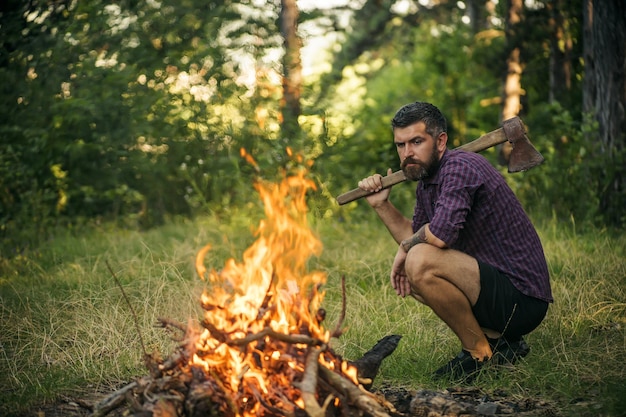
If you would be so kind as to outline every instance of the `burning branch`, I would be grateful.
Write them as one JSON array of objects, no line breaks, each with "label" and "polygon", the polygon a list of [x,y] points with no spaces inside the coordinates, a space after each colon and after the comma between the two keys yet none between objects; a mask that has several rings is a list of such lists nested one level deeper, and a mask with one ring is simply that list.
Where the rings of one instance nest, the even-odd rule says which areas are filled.
[{"label": "burning branch", "polygon": [[259,332],[240,339],[235,339],[226,343],[233,346],[241,346],[249,344],[251,342],[262,339],[268,336],[283,342],[293,344],[316,345],[323,344],[321,341],[302,334],[287,335],[279,332],[277,332],[270,327],[267,327]]},{"label": "burning branch", "polygon": [[374,417],[391,417],[374,396],[340,375],[324,367],[320,367],[320,372],[322,376],[330,385],[341,391],[346,393],[348,397],[360,410],[368,413]]},{"label": "burning branch", "polygon": [[317,401],[316,396],[318,372],[318,365],[319,357],[322,351],[322,347],[312,347],[309,351],[307,356],[305,369],[302,380],[299,384],[299,388],[301,389],[306,412],[307,412],[310,417],[325,417],[325,407],[329,404],[325,403],[324,407],[320,407]]}]

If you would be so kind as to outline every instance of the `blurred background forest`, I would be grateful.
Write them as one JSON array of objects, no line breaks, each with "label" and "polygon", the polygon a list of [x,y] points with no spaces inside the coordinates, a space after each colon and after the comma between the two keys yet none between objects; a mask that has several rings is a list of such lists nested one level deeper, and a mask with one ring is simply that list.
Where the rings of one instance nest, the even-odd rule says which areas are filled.
[{"label": "blurred background forest", "polygon": [[[75,228],[95,222],[112,221],[128,227],[151,228],[178,216],[190,217],[209,212],[226,215],[234,207],[249,204],[256,178],[272,179],[282,171],[308,164],[319,187],[310,204],[317,215],[357,216],[360,205],[337,206],[333,197],[354,187],[361,177],[399,167],[388,122],[400,105],[413,101],[430,101],[439,107],[449,119],[451,146],[458,146],[500,126],[503,119],[519,115],[527,126],[531,139],[547,162],[524,174],[505,175],[526,208],[534,214],[621,230],[626,218],[625,164],[626,124],[626,4],[621,0],[376,0],[346,1],[246,0],[118,0],[3,0],[0,7],[0,257],[9,258],[47,241],[58,227]],[[411,206],[412,192],[394,193],[399,205]],[[502,154],[496,149],[483,153],[497,165]]]}]

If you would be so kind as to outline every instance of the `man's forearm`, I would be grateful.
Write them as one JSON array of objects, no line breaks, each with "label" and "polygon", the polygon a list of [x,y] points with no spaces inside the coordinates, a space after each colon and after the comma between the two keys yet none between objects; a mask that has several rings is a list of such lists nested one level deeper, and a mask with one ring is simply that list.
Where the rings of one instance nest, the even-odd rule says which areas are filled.
[{"label": "man's forearm", "polygon": [[401,243],[401,245],[406,253],[414,246],[420,243],[428,243],[428,239],[427,235],[426,230],[427,225],[423,225],[417,232],[408,238],[403,240]]},{"label": "man's forearm", "polygon": [[447,248],[449,246],[447,244],[432,233],[430,229],[430,223],[426,223],[414,234],[406,238],[400,242],[400,244],[405,252],[407,252],[414,246],[420,243],[427,243],[441,249]]},{"label": "man's forearm", "polygon": [[398,244],[411,236],[412,232],[411,227],[411,221],[408,219],[388,201],[387,201],[373,208],[379,217],[385,225],[394,239]]}]

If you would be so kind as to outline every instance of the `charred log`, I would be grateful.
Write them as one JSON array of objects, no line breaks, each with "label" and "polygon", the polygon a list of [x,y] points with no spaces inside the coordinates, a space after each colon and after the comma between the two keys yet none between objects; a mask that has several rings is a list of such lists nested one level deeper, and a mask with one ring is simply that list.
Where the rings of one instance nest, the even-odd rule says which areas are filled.
[{"label": "charred log", "polygon": [[358,369],[359,381],[367,391],[370,389],[379,370],[383,360],[395,351],[401,338],[401,335],[391,335],[383,338],[377,342],[375,346],[368,351],[359,359],[351,363]]}]

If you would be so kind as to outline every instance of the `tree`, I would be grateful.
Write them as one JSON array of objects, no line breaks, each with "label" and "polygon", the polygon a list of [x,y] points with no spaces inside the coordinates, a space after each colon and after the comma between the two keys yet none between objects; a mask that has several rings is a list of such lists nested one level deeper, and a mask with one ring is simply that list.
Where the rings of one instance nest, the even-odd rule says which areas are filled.
[{"label": "tree", "polygon": [[280,30],[284,42],[282,79],[283,91],[283,97],[281,101],[282,113],[282,135],[287,138],[294,139],[300,137],[300,131],[298,119],[301,113],[301,103],[300,105],[302,82],[302,66],[300,53],[302,45],[302,41],[297,32],[299,12],[296,0],[281,0],[280,23]]},{"label": "tree", "polygon": [[472,32],[476,34],[490,27],[488,18],[490,15],[488,4],[488,0],[470,0],[466,1],[467,11],[467,15],[470,21]]},{"label": "tree", "polygon": [[[584,40],[585,78],[583,94],[584,111],[591,115],[598,124],[597,138],[599,142],[598,155],[604,162],[598,175],[600,188],[597,192],[600,200],[600,213],[608,224],[619,226],[626,222],[626,138],[626,3],[621,0],[586,0],[584,6]],[[589,141],[595,141],[590,136]]]},{"label": "tree", "polygon": [[44,1],[2,3],[0,10],[0,76],[3,80],[0,119],[0,239],[0,252],[5,254],[47,238],[48,226],[83,218],[101,217],[139,220],[146,225],[156,224],[167,213],[188,214],[210,199],[224,204],[249,191],[232,185],[239,181],[239,147],[232,137],[254,141],[254,135],[238,133],[251,112],[240,100],[249,90],[238,83],[239,68],[229,57],[228,36],[242,19],[232,2],[184,0],[155,2],[122,1],[113,3],[94,0],[80,2]]},{"label": "tree", "polygon": [[569,23],[567,19],[564,0],[557,0],[545,3],[549,12],[550,44],[550,65],[549,80],[550,102],[557,102],[566,103],[568,100],[568,94],[572,88],[573,67],[572,62],[573,44],[572,35],[568,28]]},{"label": "tree", "polygon": [[[523,70],[523,66],[521,58],[521,37],[520,28],[522,27],[523,11],[523,0],[506,0],[507,12],[505,23],[505,29],[508,54],[502,92],[503,100],[501,119],[506,120],[519,115],[521,108],[521,97],[522,93],[521,80]],[[507,142],[501,146],[499,157],[502,164],[508,163],[510,153],[512,149],[510,142]]]}]

